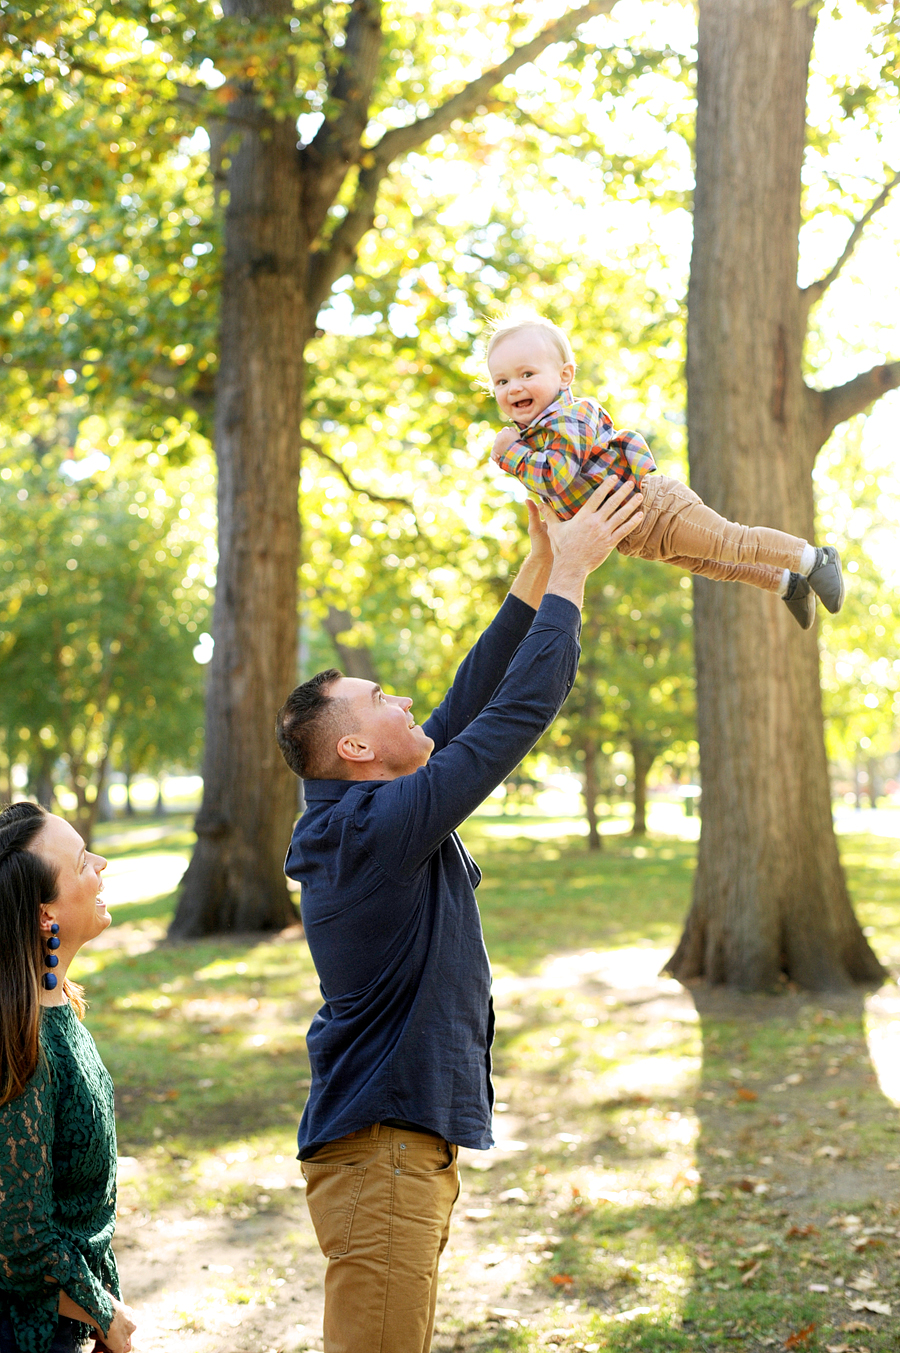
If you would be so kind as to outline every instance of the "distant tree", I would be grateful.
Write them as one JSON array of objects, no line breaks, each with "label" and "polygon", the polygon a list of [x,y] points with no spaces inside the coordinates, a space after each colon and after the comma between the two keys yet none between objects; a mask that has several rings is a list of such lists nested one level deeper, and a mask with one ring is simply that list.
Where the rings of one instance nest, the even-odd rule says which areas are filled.
[{"label": "distant tree", "polygon": [[72,822],[89,843],[101,793],[114,753],[127,757],[128,739],[149,739],[172,750],[198,748],[203,678],[192,651],[209,610],[204,575],[208,567],[185,520],[178,479],[112,480],[100,474],[77,485],[61,478],[59,448],[45,446],[42,458],[25,462],[15,446],[0,455],[0,509],[7,520],[14,516],[17,528],[0,542],[0,722],[17,738],[18,753],[29,767],[31,789],[46,802],[52,792],[51,771],[60,764],[77,806]]},{"label": "distant tree", "polygon": [[578,676],[560,719],[542,743],[569,757],[574,749],[583,774],[589,849],[599,849],[602,841],[598,828],[596,801],[600,788],[599,766],[603,757],[624,746],[631,753],[633,764],[634,836],[646,833],[646,788],[648,775],[657,757],[673,744],[694,738],[693,670],[690,592],[680,585],[685,576],[671,567],[614,555],[588,584],[582,633],[582,656]]}]

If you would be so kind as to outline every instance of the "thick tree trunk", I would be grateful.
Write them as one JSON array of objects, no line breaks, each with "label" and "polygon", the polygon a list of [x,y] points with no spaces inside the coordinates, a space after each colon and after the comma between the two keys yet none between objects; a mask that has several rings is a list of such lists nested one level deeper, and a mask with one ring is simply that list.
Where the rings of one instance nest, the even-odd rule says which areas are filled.
[{"label": "thick tree trunk", "polygon": [[[811,472],[820,441],[801,373],[806,311],[796,280],[808,61],[816,22],[810,7],[787,0],[700,0],[697,171],[688,330],[689,439],[692,485],[711,506],[735,521],[773,526],[812,540],[814,511]],[[753,588],[695,578],[698,718],[704,810],[693,906],[669,971],[683,980],[701,977],[747,990],[770,988],[782,973],[809,989],[831,990],[884,975],[851,910],[832,827],[815,633],[801,633],[780,600]]]},{"label": "thick tree trunk", "polygon": [[642,836],[647,834],[646,814],[647,802],[647,779],[656,755],[640,738],[630,740],[634,771],[633,808],[633,823],[631,835]]},{"label": "thick tree trunk", "polygon": [[589,830],[588,837],[588,851],[597,851],[602,849],[602,837],[599,832],[596,805],[599,789],[599,780],[597,770],[597,744],[592,738],[584,743],[583,795]]},{"label": "thick tree trunk", "polygon": [[179,938],[229,930],[275,930],[297,920],[282,870],[297,805],[296,783],[279,753],[274,735],[274,714],[296,682],[299,448],[306,313],[304,288],[307,247],[300,209],[301,189],[296,130],[290,118],[277,122],[261,111],[249,96],[230,105],[243,138],[230,168],[221,323],[221,363],[217,382],[216,447],[218,464],[219,562],[214,619],[214,650],[208,687],[203,801],[196,821],[197,845],[184,879],[170,934]]}]

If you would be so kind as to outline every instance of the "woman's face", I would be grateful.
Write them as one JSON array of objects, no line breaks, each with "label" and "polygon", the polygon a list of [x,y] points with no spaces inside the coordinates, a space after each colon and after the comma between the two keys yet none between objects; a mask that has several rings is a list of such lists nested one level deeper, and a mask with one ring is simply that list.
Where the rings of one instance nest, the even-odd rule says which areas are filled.
[{"label": "woman's face", "polygon": [[56,871],[58,883],[56,899],[42,909],[42,922],[59,924],[60,951],[68,955],[74,954],[83,944],[99,935],[111,923],[111,916],[99,894],[102,887],[101,873],[108,863],[103,857],[86,851],[82,838],[64,819],[50,815],[33,843],[32,849]]}]

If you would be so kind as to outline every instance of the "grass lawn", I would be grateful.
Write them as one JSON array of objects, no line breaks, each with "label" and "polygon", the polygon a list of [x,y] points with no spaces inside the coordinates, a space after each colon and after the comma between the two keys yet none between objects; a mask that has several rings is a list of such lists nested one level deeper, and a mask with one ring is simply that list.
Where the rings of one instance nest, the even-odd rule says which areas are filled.
[{"label": "grass lawn", "polygon": [[[604,852],[591,856],[581,838],[494,836],[489,817],[471,820],[464,835],[485,873],[479,896],[496,982],[497,1153],[465,1153],[465,1185],[444,1272],[434,1349],[457,1353],[558,1348],[577,1350],[896,1350],[900,1291],[900,1119],[881,1089],[900,1050],[900,1001],[889,986],[866,1004],[864,994],[821,1002],[797,994],[737,999],[660,980],[655,975],[677,938],[690,896],[694,845],[676,840],[606,837]],[[201,1246],[245,1236],[242,1262],[217,1263],[206,1254],[203,1283],[175,1301],[161,1277],[145,1298],[166,1331],[137,1350],[177,1347],[204,1353],[253,1353],[321,1347],[310,1317],[323,1267],[305,1220],[292,1137],[309,1081],[303,1035],[319,997],[310,957],[299,933],[169,946],[161,942],[172,898],[119,906],[113,927],[78,962],[92,1005],[88,1021],[117,1085],[122,1183],[122,1245],[153,1263],[145,1238],[156,1224],[195,1229]],[[843,837],[842,847],[860,917],[882,959],[900,960],[900,841]],[[189,849],[188,822],[170,819],[150,841],[143,819],[132,829],[114,823],[109,854],[116,861]]]}]

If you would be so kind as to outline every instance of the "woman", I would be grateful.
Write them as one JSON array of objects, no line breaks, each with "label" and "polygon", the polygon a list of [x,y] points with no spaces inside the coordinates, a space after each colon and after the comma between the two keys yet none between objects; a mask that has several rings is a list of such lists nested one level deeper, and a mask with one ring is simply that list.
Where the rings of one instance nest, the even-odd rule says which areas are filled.
[{"label": "woman", "polygon": [[96,1348],[129,1353],[134,1323],[130,1309],[122,1304],[111,1243],[115,1220],[116,1149],[112,1084],[93,1041],[80,1022],[85,1009],[81,989],[67,980],[68,965],[83,944],[100,934],[112,919],[99,896],[104,859],[88,852],[72,826],[34,804],[22,802],[0,811],[0,1353],[74,1353],[93,1334]]}]

